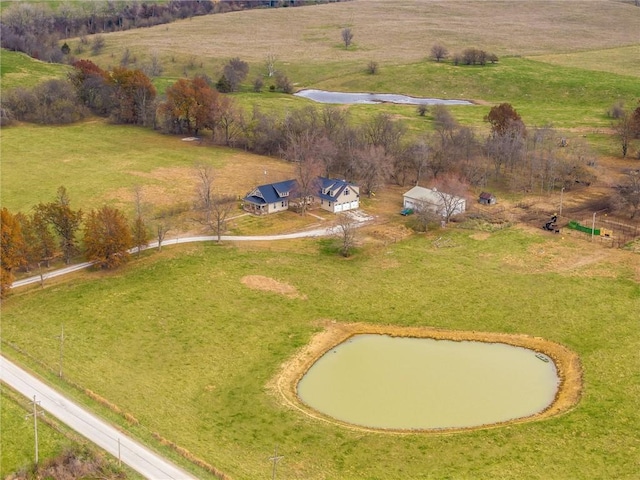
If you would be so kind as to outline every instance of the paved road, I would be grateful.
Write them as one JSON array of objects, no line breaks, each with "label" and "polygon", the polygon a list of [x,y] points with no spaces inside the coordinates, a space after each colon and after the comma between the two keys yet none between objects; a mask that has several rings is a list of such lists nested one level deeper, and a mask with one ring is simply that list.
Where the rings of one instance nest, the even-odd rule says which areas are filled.
[{"label": "paved road", "polygon": [[195,477],[166,460],[73,402],[5,358],[0,355],[0,380],[30,399],[36,396],[36,400],[47,413],[54,416],[117,458],[148,479],[155,480],[195,480]]}]

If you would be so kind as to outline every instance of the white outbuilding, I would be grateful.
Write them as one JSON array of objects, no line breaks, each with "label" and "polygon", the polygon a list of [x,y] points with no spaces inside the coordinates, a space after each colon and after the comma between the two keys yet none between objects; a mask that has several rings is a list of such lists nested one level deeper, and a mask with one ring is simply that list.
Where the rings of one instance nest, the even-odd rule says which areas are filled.
[{"label": "white outbuilding", "polygon": [[454,215],[462,213],[466,210],[466,199],[439,191],[435,188],[431,189],[419,186],[415,186],[403,195],[403,207],[418,210],[426,208],[441,216],[449,218]]}]

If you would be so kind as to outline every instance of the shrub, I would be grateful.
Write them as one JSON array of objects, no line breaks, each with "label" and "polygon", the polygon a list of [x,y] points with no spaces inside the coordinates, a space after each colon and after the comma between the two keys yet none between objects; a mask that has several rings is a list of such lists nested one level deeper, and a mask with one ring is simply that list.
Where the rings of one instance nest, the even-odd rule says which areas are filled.
[{"label": "shrub", "polygon": [[290,94],[293,93],[293,85],[285,74],[278,73],[276,77],[276,88],[280,90],[284,93]]},{"label": "shrub", "polygon": [[254,92],[258,93],[261,92],[264,85],[264,82],[261,77],[256,77],[253,83],[253,88]]}]

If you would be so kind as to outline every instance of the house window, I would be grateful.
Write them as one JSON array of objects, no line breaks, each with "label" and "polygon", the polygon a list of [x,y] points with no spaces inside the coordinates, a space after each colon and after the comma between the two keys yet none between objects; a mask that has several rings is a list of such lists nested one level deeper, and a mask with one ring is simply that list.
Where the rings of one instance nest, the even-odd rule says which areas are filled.
[{"label": "house window", "polygon": [[281,203],[282,208],[283,207],[285,207],[285,203],[283,200]]},{"label": "house window", "polygon": [[347,197],[350,193],[349,189],[347,188],[344,193]]}]

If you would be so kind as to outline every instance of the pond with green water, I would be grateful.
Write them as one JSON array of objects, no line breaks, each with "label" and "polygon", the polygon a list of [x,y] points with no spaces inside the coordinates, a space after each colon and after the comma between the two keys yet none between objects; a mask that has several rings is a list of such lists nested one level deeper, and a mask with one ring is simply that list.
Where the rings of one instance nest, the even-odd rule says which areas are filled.
[{"label": "pond with green water", "polygon": [[424,338],[394,337],[376,334],[363,334],[354,336],[328,351],[312,365],[297,385],[298,396],[305,404],[323,414],[339,421],[371,428],[402,430],[467,428],[493,424],[531,416],[543,411],[553,403],[559,386],[557,369],[551,359],[532,350],[500,343],[487,343],[476,341],[455,341]]}]

